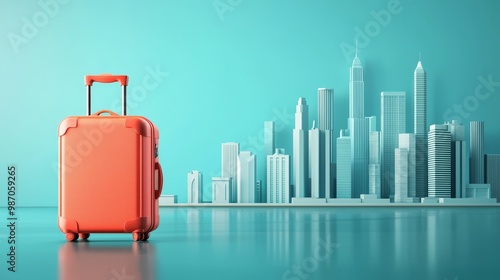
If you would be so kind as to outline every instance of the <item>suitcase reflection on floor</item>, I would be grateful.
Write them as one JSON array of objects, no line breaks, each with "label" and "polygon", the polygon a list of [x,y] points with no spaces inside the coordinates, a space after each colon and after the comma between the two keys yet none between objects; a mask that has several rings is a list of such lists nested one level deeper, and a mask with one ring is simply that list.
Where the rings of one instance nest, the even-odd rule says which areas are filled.
[{"label": "suitcase reflection on floor", "polygon": [[100,242],[77,242],[65,243],[60,247],[58,260],[59,268],[59,280],[77,280],[100,279],[122,280],[127,279],[156,279],[155,274],[155,251],[153,246],[148,242],[107,242],[100,244]]}]

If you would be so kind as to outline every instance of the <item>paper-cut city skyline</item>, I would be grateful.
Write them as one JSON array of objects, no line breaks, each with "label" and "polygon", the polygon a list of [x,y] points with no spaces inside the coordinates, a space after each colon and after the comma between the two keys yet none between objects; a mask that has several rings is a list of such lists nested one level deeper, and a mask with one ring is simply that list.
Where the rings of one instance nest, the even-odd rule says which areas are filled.
[{"label": "paper-cut city skyline", "polygon": [[[346,127],[337,132],[333,130],[334,89],[318,88],[318,115],[309,129],[309,110],[306,98],[299,98],[296,106],[294,127],[291,133],[293,137],[293,152],[287,155],[284,149],[275,147],[274,134],[274,121],[264,121],[264,141],[266,160],[266,172],[264,181],[256,179],[257,157],[249,151],[239,151],[239,143],[232,142],[222,143],[221,164],[222,168],[221,177],[212,178],[212,204],[242,203],[258,203],[301,204],[310,205],[344,203],[448,203],[467,204],[496,203],[500,195],[500,154],[484,154],[484,122],[471,120],[469,144],[465,139],[465,126],[455,120],[440,124],[427,124],[427,77],[420,58],[414,72],[414,131],[408,134],[406,126],[406,92],[380,92],[381,101],[380,130],[377,126],[377,117],[364,115],[364,80],[362,63],[356,51],[350,70],[349,93],[349,115]],[[188,203],[203,203],[203,187],[202,172],[195,170],[188,173]],[[337,155],[333,159],[333,145],[336,145]]]}]

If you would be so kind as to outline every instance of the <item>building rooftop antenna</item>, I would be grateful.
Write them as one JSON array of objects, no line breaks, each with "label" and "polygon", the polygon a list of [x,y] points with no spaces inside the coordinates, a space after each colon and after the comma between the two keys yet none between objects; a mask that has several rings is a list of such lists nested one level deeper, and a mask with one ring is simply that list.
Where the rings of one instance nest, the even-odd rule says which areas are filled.
[{"label": "building rooftop antenna", "polygon": [[356,50],[355,55],[357,58],[358,54],[358,40],[357,38],[355,44],[356,42]]}]

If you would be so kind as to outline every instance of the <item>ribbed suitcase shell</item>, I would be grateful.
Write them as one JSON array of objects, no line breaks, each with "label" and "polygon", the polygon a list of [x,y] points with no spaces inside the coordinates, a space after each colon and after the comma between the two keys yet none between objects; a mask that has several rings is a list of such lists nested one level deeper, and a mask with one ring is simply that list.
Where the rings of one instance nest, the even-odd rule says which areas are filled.
[{"label": "ribbed suitcase shell", "polygon": [[[59,229],[67,234],[114,233],[141,233],[149,236],[149,232],[157,228],[159,223],[158,199],[161,189],[157,180],[161,174],[158,161],[159,132],[155,125],[146,118],[138,116],[103,115],[99,112],[90,116],[75,116],[64,119],[59,126]],[[134,236],[135,241],[142,238]]]}]

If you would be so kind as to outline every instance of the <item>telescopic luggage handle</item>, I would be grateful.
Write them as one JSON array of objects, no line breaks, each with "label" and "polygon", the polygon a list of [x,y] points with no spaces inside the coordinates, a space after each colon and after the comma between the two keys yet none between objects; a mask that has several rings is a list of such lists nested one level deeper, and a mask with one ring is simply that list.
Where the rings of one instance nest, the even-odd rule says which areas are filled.
[{"label": "telescopic luggage handle", "polygon": [[100,75],[86,75],[84,80],[86,85],[87,91],[87,115],[91,115],[91,87],[94,82],[103,83],[110,83],[119,82],[122,87],[122,111],[123,115],[126,115],[126,88],[128,84],[128,75],[120,75],[102,74]]}]

